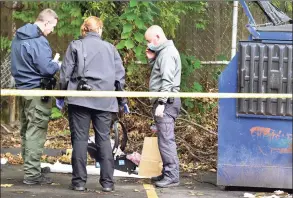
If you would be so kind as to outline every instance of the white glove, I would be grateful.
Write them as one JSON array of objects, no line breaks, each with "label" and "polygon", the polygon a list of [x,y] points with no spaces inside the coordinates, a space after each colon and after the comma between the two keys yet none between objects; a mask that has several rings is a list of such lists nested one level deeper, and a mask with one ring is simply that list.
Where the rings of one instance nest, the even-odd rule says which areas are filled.
[{"label": "white glove", "polygon": [[58,62],[60,57],[60,54],[58,53],[56,53],[54,59],[52,59],[56,62]]},{"label": "white glove", "polygon": [[155,116],[162,117],[163,117],[165,108],[165,105],[158,105],[155,111]]},{"label": "white glove", "polygon": [[62,62],[58,61],[59,70],[60,68],[61,70]]}]

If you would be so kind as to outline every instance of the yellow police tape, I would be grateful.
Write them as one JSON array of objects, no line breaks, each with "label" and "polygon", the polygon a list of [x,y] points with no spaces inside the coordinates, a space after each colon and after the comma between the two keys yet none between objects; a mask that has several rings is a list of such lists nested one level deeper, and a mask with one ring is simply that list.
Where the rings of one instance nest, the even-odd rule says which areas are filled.
[{"label": "yellow police tape", "polygon": [[70,90],[66,91],[62,90],[28,90],[6,89],[1,89],[1,96],[46,96],[69,97],[138,97],[154,98],[159,97],[169,97],[192,98],[273,98],[292,99],[292,94],[265,93],[214,93],[182,92],[177,93],[165,92],[145,92],[113,91],[74,91]]}]

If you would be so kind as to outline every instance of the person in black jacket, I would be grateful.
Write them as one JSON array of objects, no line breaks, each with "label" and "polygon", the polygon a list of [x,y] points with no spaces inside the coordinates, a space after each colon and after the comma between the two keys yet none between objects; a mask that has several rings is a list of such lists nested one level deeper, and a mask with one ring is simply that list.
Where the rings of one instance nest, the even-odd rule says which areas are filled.
[{"label": "person in black jacket", "polygon": [[[103,26],[103,22],[98,17],[92,16],[85,20],[81,28],[82,38],[71,42],[68,48],[62,63],[60,75],[60,86],[61,90],[114,91],[119,88],[115,84],[120,85],[120,89],[123,89],[125,82],[125,71],[119,54],[115,47],[101,38]],[[81,191],[85,190],[85,186],[87,179],[86,165],[87,161],[87,151],[90,123],[92,122],[95,133],[95,141],[97,148],[99,161],[101,169],[100,176],[100,183],[103,187],[103,191],[109,192],[114,190],[113,174],[114,172],[114,162],[110,140],[110,127],[112,119],[112,114],[118,112],[118,103],[116,98],[110,97],[106,98],[72,97],[67,97],[69,120],[73,150],[72,155],[72,165],[73,171],[72,176],[71,189]],[[56,104],[63,104],[62,99],[58,99]],[[120,104],[126,106],[128,104]],[[57,105],[61,108],[63,106]]]},{"label": "person in black jacket", "polygon": [[[33,89],[37,90],[43,88],[49,89],[54,87],[54,82],[53,77],[60,67],[58,63],[59,56],[57,53],[54,59],[52,57],[52,51],[47,39],[44,37],[52,32],[57,24],[58,16],[52,9],[44,9],[38,16],[34,24],[27,24],[17,30],[16,35],[12,42],[11,59],[11,72],[15,82],[16,89]],[[52,102],[50,97],[27,97],[20,97],[20,112],[22,148],[22,156],[24,163],[24,174],[25,172],[23,183],[28,184],[48,184],[52,183],[51,178],[44,176],[41,172],[40,161],[46,139],[49,118],[51,114]]]}]

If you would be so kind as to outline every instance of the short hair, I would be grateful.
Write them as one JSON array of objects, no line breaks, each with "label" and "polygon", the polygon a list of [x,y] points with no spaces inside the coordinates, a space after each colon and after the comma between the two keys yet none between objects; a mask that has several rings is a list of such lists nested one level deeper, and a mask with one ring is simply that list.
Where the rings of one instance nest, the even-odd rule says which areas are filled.
[{"label": "short hair", "polygon": [[49,19],[48,18],[48,17],[52,17],[57,20],[58,20],[58,16],[54,10],[50,9],[44,9],[44,10],[40,12],[36,20],[36,21],[40,21],[43,22]]},{"label": "short hair", "polygon": [[162,37],[166,37],[166,36],[163,30],[160,26],[156,25],[153,25],[151,26],[146,30],[145,35],[149,34],[154,36],[156,35],[160,35]]}]

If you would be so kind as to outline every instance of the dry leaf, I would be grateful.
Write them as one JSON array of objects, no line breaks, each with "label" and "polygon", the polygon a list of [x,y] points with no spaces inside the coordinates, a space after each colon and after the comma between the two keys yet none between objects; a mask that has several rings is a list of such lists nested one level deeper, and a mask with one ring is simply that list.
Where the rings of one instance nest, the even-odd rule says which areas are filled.
[{"label": "dry leaf", "polygon": [[54,186],[59,185],[61,184],[58,183],[53,183],[50,185],[56,185]]},{"label": "dry leaf", "polygon": [[195,196],[196,195],[194,191],[189,191],[190,195]]},{"label": "dry leaf", "polygon": [[255,195],[254,195],[250,193],[244,193],[244,197],[247,198],[255,198]]},{"label": "dry leaf", "polygon": [[277,190],[273,192],[277,195],[281,195],[284,194],[284,191],[278,190]]},{"label": "dry leaf", "polygon": [[269,196],[264,196],[264,198],[280,198],[280,197],[276,195],[273,195]]},{"label": "dry leaf", "polygon": [[216,170],[215,169],[211,169],[208,171],[212,172],[216,172]]},{"label": "dry leaf", "polygon": [[141,192],[137,189],[134,189],[134,192]]},{"label": "dry leaf", "polygon": [[8,187],[12,187],[14,185],[12,184],[1,184],[1,187],[8,188]]},{"label": "dry leaf", "polygon": [[260,197],[265,196],[265,193],[261,192],[262,193],[256,193],[255,195],[256,197]]},{"label": "dry leaf", "polygon": [[48,140],[47,140],[44,145],[46,147],[47,147],[52,143]]}]

